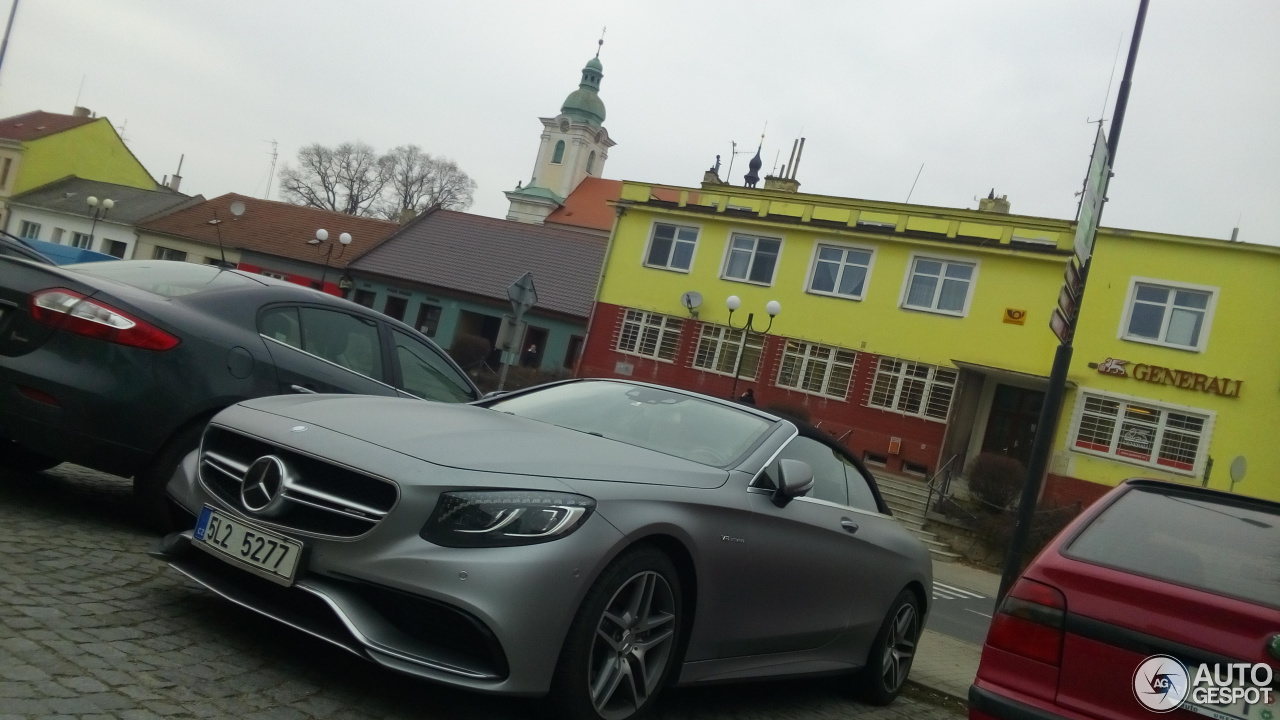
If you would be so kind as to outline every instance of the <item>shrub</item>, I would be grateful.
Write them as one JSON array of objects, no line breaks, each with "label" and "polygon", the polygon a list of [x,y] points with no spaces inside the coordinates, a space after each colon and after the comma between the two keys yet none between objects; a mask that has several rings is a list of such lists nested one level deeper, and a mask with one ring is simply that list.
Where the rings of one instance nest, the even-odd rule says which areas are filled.
[{"label": "shrub", "polygon": [[466,334],[456,336],[448,352],[451,357],[465,370],[473,375],[480,367],[492,350],[492,346],[488,340],[481,336]]},{"label": "shrub", "polygon": [[979,502],[983,509],[990,513],[997,513],[1015,504],[1026,480],[1026,471],[1024,465],[1015,459],[993,453],[982,453],[971,461],[966,472],[970,492]]},{"label": "shrub", "polygon": [[810,414],[807,407],[797,404],[779,403],[775,403],[766,404],[762,409],[765,411],[784,418],[798,420],[806,423],[810,423]]}]

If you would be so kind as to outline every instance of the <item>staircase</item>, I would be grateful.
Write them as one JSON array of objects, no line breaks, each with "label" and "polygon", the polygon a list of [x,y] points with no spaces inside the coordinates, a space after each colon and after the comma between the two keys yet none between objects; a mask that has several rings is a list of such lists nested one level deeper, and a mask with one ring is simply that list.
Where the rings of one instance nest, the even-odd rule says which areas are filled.
[{"label": "staircase", "polygon": [[953,551],[949,545],[939,539],[935,533],[923,530],[926,508],[929,493],[926,483],[878,474],[875,477],[882,496],[892,511],[894,517],[923,542],[929,550],[935,561],[953,562],[961,556]]}]

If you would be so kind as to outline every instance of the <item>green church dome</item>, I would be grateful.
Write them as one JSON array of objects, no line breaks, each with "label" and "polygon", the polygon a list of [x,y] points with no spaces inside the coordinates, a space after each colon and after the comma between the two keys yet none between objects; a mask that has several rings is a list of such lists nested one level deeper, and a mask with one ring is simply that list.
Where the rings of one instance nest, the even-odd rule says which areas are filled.
[{"label": "green church dome", "polygon": [[602,76],[602,65],[597,57],[593,57],[583,68],[582,75],[579,88],[568,95],[561,108],[561,112],[572,117],[583,120],[594,125],[600,125],[605,121],[606,113],[604,104],[598,95],[599,87]]}]

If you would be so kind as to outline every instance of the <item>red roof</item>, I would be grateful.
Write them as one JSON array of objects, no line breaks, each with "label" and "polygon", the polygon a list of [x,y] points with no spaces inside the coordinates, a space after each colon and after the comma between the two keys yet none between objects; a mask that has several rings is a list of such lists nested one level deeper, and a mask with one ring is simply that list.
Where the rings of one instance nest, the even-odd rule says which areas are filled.
[{"label": "red roof", "polygon": [[0,120],[0,139],[19,141],[28,141],[41,138],[96,121],[98,118],[83,117],[38,111],[33,111]]},{"label": "red roof", "polygon": [[[331,243],[343,232],[351,233],[352,241],[340,258],[336,256],[329,260],[330,267],[340,268],[396,231],[400,226],[394,222],[267,200],[230,193],[138,225],[139,229],[166,234],[217,246],[219,229],[224,244],[228,247],[255,251],[287,258],[319,263],[323,260],[323,252],[308,244],[319,228],[327,229]],[[239,218],[231,214],[230,207],[235,200],[244,203],[246,210]],[[211,224],[215,211],[220,224]]]},{"label": "red roof", "polygon": [[607,201],[620,199],[622,181],[588,177],[565,199],[564,205],[553,212],[546,219],[546,223],[573,226],[606,231],[612,231],[616,212]]}]

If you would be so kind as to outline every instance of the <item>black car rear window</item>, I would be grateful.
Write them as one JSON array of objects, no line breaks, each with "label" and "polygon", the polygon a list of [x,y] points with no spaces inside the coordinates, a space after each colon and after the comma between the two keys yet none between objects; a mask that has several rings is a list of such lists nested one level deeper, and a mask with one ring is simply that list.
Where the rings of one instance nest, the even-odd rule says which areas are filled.
[{"label": "black car rear window", "polygon": [[167,297],[178,297],[208,290],[261,284],[240,274],[209,265],[182,262],[162,261],[122,261],[110,262],[84,263],[64,266],[64,268],[88,275],[107,279]]},{"label": "black car rear window", "polygon": [[1219,500],[1196,494],[1150,488],[1136,488],[1124,494],[1086,527],[1069,546],[1065,554],[1074,558],[1273,607],[1280,607],[1280,513],[1262,505]]}]

